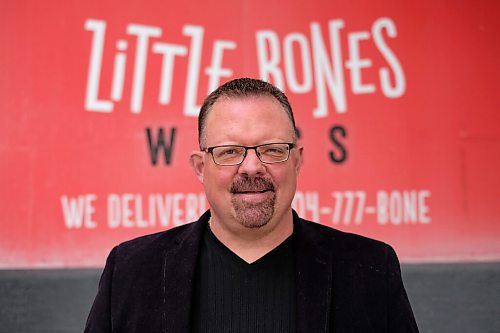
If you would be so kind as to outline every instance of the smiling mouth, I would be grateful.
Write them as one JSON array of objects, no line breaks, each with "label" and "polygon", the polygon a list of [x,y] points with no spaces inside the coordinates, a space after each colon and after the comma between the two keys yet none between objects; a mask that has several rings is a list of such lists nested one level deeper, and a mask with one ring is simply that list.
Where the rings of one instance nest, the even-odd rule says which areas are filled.
[{"label": "smiling mouth", "polygon": [[262,190],[255,190],[239,191],[235,192],[235,194],[254,194],[263,193],[271,191],[270,189],[264,189]]},{"label": "smiling mouth", "polygon": [[230,191],[233,195],[245,197],[251,200],[256,200],[259,198],[264,198],[275,192],[275,187],[271,180],[261,177],[251,178],[241,177],[236,179],[231,186]]},{"label": "smiling mouth", "polygon": [[238,191],[233,193],[235,199],[242,200],[249,203],[260,203],[270,199],[274,196],[274,191],[269,189],[263,189],[265,190],[243,191]]}]

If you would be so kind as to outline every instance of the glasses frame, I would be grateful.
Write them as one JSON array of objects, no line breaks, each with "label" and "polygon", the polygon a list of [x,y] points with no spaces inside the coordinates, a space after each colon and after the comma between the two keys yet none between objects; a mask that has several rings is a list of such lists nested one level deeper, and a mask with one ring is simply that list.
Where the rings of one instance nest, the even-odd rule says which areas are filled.
[{"label": "glasses frame", "polygon": [[[203,151],[211,154],[213,160],[216,165],[225,166],[232,166],[241,165],[245,159],[247,155],[249,149],[254,150],[257,157],[258,157],[259,161],[265,164],[273,164],[286,162],[289,159],[291,150],[296,147],[296,143],[278,142],[274,142],[268,143],[252,146],[234,145],[221,145],[208,147],[204,149],[200,149]],[[230,164],[223,164],[217,163],[213,154],[213,150],[216,148],[220,148],[222,147],[236,147],[243,148],[244,150],[243,156],[242,160],[238,163]],[[285,159],[280,161],[272,162],[268,162],[262,161],[261,157],[257,150],[260,147],[274,144],[282,144],[288,146],[288,153]]]}]

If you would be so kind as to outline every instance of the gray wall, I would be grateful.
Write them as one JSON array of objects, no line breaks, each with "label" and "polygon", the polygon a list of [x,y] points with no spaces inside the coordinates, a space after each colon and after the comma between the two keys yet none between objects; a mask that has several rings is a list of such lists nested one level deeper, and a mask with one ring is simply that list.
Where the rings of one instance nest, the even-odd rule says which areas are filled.
[{"label": "gray wall", "polygon": [[[421,332],[451,333],[500,332],[500,262],[486,264],[431,264],[403,265],[403,277]],[[88,311],[96,291],[100,270],[0,270],[0,332],[31,333],[59,333],[82,332]]]}]

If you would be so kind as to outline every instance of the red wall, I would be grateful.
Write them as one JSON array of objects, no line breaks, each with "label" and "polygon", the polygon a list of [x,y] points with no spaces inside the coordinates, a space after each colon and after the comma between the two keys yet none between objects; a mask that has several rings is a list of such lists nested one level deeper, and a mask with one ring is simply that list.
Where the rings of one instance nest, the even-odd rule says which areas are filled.
[{"label": "red wall", "polygon": [[[479,261],[500,259],[500,134],[500,104],[498,96],[500,41],[500,4],[493,1],[344,1],[127,1],[89,1],[12,1],[0,7],[0,239],[0,267],[81,267],[102,265],[110,248],[120,241],[194,220],[207,206],[201,189],[187,163],[190,151],[197,148],[196,115],[204,96],[219,84],[236,76],[262,77],[282,87],[291,99],[305,150],[305,161],[294,206],[303,216],[337,228],[381,239],[393,245],[404,261]],[[153,161],[151,150],[158,145],[161,130],[164,140]]]}]

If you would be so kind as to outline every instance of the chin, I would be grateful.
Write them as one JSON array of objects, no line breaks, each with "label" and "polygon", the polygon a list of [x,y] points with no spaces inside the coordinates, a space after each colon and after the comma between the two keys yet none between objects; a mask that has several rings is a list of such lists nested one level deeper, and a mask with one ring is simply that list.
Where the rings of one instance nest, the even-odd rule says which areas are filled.
[{"label": "chin", "polygon": [[236,217],[237,221],[242,225],[247,228],[261,228],[267,225],[271,220],[274,215],[274,200],[270,200],[256,205],[251,205],[247,203],[238,202],[234,203],[233,201],[233,207]]}]

